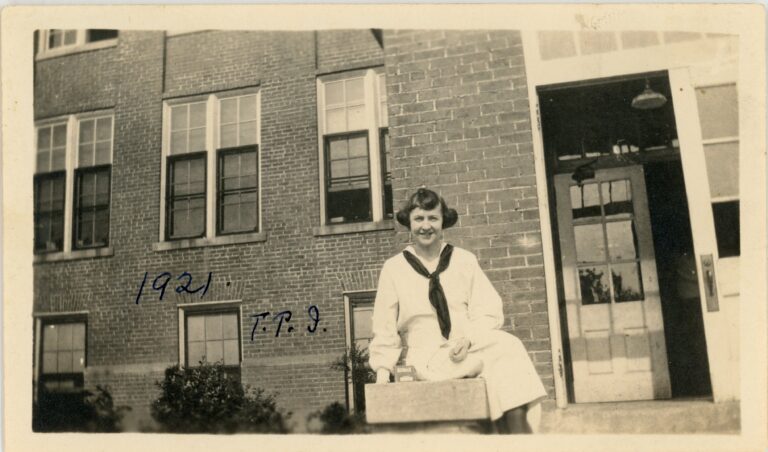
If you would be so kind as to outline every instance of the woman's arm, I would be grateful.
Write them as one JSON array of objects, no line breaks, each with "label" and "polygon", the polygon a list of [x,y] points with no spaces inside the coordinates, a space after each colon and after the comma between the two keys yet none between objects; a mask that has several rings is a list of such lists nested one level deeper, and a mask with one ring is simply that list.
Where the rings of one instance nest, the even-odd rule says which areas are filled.
[{"label": "woman's arm", "polygon": [[397,328],[399,302],[393,280],[385,264],[380,275],[378,287],[374,305],[372,324],[373,337],[369,345],[369,363],[371,367],[377,374],[377,383],[385,383],[389,381],[389,375],[394,371],[394,367],[401,353],[401,340]]},{"label": "woman's arm", "polygon": [[498,329],[503,325],[504,319],[502,304],[501,299],[493,285],[485,274],[474,256],[472,256],[472,284],[468,306],[468,314],[470,322],[468,338],[474,343],[473,337],[487,330]]}]

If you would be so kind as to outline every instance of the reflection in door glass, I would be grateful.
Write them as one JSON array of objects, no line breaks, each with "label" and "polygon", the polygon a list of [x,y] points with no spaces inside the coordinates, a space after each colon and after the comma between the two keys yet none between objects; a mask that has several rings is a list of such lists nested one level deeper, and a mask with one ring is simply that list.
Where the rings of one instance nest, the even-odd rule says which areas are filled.
[{"label": "reflection in door glass", "polygon": [[603,228],[601,223],[594,224],[578,225],[574,226],[574,230],[576,249],[577,262],[604,262],[606,259],[605,252],[605,248],[603,236]]},{"label": "reflection in door glass", "polygon": [[639,265],[635,262],[629,263],[613,264],[611,270],[614,295],[615,302],[638,301],[642,301],[644,298]]},{"label": "reflection in door glass", "polygon": [[601,217],[599,192],[597,183],[591,183],[580,186],[570,186],[572,210],[573,219],[589,217]]},{"label": "reflection in door glass", "polygon": [[620,180],[601,183],[602,195],[606,217],[628,213],[633,213],[630,180]]},{"label": "reflection in door glass", "polygon": [[633,259],[637,257],[636,248],[636,241],[633,220],[626,221],[608,222],[606,225],[609,250],[609,254],[612,261],[629,259]]},{"label": "reflection in door glass", "polygon": [[610,296],[608,282],[606,277],[607,269],[604,265],[595,267],[579,268],[579,276],[581,299],[582,305],[586,305],[602,303],[610,303]]}]

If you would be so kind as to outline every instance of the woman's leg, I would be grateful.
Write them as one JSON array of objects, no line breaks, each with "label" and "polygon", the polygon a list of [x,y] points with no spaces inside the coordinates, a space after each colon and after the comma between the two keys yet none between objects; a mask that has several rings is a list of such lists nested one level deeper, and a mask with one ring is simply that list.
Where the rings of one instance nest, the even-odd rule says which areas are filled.
[{"label": "woman's leg", "polygon": [[527,419],[527,406],[524,405],[519,407],[505,411],[503,417],[499,420],[501,425],[500,433],[514,434],[533,433]]}]

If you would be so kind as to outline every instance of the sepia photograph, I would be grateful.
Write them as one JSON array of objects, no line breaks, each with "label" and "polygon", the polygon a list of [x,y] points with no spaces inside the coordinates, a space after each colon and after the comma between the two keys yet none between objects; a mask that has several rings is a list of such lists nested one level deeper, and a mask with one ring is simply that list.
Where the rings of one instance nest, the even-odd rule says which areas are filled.
[{"label": "sepia photograph", "polygon": [[[544,17],[555,5],[508,25],[480,14],[457,26],[464,9],[445,6],[446,21],[387,20],[410,15],[407,6],[335,6],[353,20],[311,19],[313,8],[281,27],[261,16],[257,25],[182,19],[191,6],[162,11],[146,24],[110,18],[109,9],[88,7],[105,20],[70,21],[81,7],[63,8],[60,22],[49,12],[15,25],[27,45],[15,49],[26,88],[24,115],[9,110],[8,53],[3,53],[4,114],[25,127],[12,132],[16,147],[3,143],[5,281],[21,299],[4,296],[4,324],[15,323],[12,340],[5,329],[5,369],[19,355],[23,374],[4,381],[6,419],[25,402],[16,426],[30,444],[58,437],[124,439],[216,442],[228,438],[269,438],[276,447],[296,436],[331,450],[346,437],[376,451],[393,438],[425,451],[420,435],[458,444],[513,444],[542,451],[564,435],[641,438],[635,448],[653,448],[656,434],[680,448],[697,444],[746,450],[765,435],[765,307],[765,291],[765,131],[764,24],[753,77],[744,73],[745,41],[733,23],[764,8],[703,8],[699,22],[628,20],[637,8],[601,15],[572,9],[549,22]],[[392,11],[381,24],[360,13]],[[670,18],[696,12],[695,6],[669,10]],[[271,7],[281,21],[297,9]],[[225,7],[215,7],[214,17],[237,17]],[[128,15],[152,16],[151,9],[126,9]],[[11,271],[10,252],[26,256]],[[518,5],[491,10],[514,15]],[[746,336],[761,341],[749,349]]]}]

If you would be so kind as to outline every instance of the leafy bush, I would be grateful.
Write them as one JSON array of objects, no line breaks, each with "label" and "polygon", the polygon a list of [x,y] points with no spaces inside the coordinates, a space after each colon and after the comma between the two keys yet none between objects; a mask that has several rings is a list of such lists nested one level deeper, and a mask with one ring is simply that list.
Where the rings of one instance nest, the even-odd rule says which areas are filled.
[{"label": "leafy bush", "polygon": [[122,406],[116,407],[108,387],[96,385],[96,393],[86,390],[69,393],[53,393],[42,391],[37,402],[33,408],[33,430],[40,432],[63,432],[68,431],[91,432],[118,432],[122,430],[121,422],[123,417],[130,407]]},{"label": "leafy bush", "polygon": [[361,349],[354,343],[344,354],[331,363],[331,368],[335,370],[343,371],[346,378],[351,377],[353,385],[353,392],[355,412],[361,415],[365,413],[365,395],[364,388],[366,383],[371,383],[375,382],[376,376],[375,372],[371,369],[368,363],[369,357],[367,349]]},{"label": "leafy bush", "polygon": [[364,414],[360,413],[350,414],[345,406],[338,402],[333,402],[320,411],[314,412],[308,417],[308,421],[315,419],[319,419],[322,424],[321,433],[332,434],[342,434],[367,433],[368,429],[364,418]]},{"label": "leafy bush", "polygon": [[161,390],[161,396],[151,404],[152,417],[167,431],[182,433],[214,433],[259,432],[287,433],[285,422],[291,413],[284,414],[277,408],[274,396],[265,394],[261,389],[253,390],[249,387],[244,388],[237,378],[228,374],[225,367],[220,363],[211,364],[202,362],[199,367],[185,368],[175,365],[166,369],[164,381],[157,383]]}]

